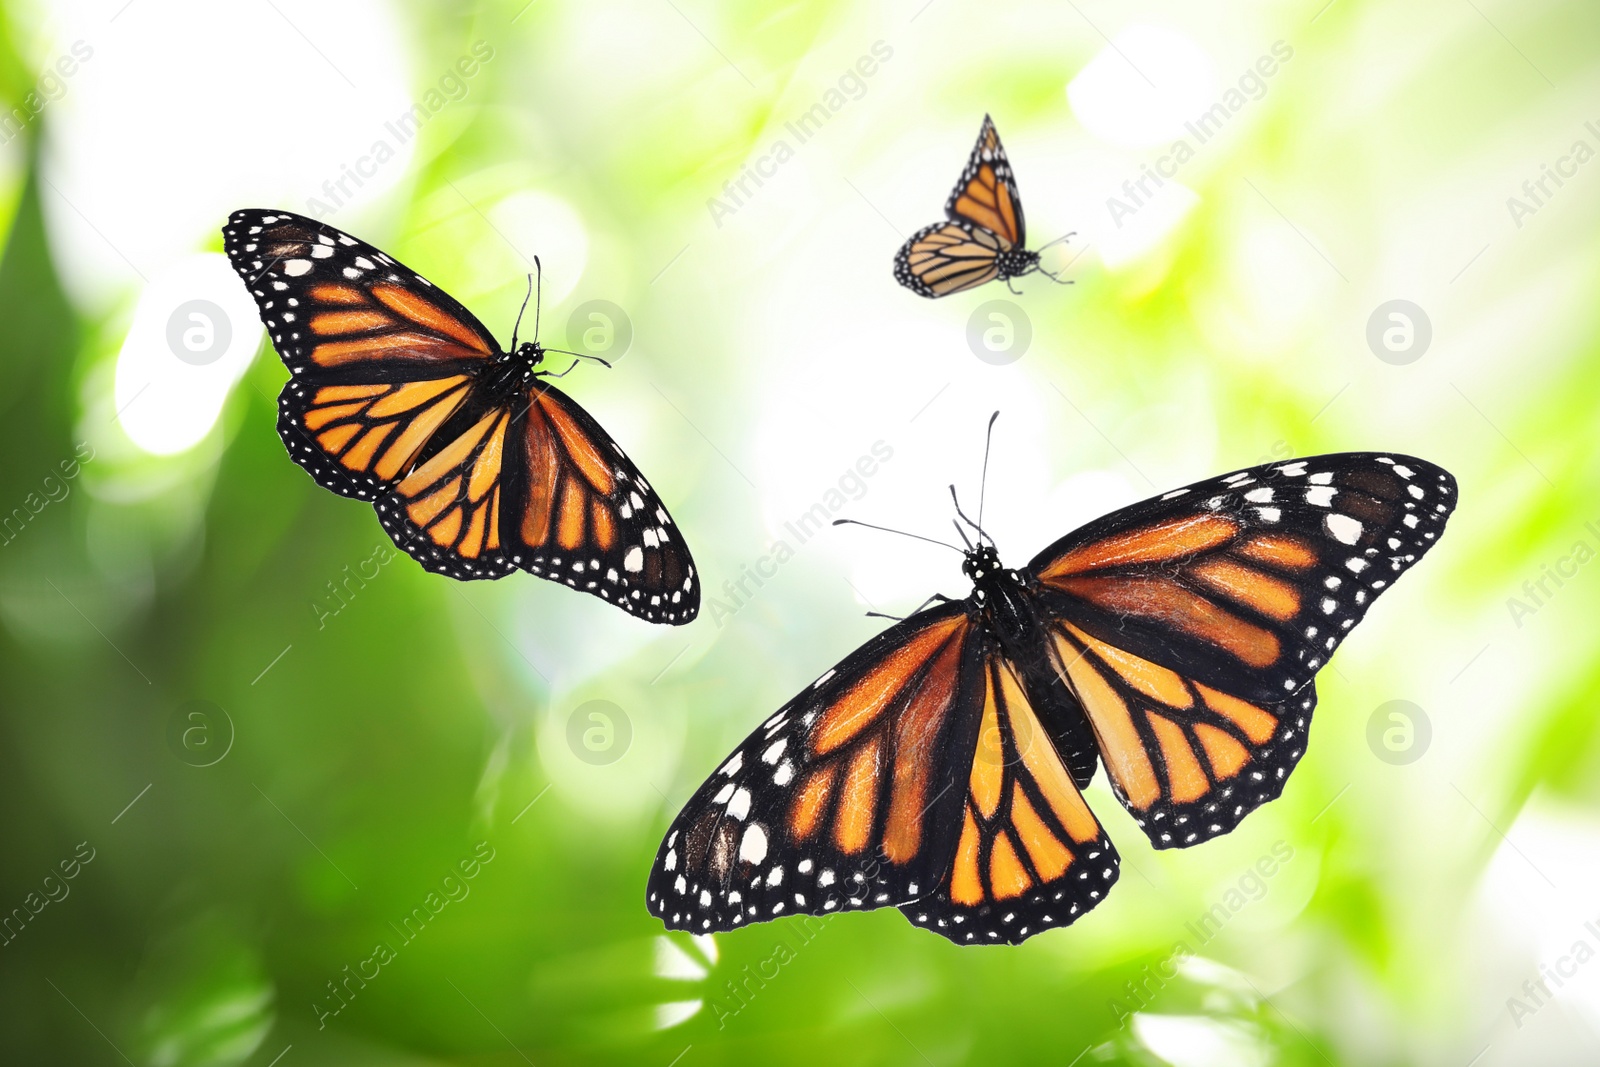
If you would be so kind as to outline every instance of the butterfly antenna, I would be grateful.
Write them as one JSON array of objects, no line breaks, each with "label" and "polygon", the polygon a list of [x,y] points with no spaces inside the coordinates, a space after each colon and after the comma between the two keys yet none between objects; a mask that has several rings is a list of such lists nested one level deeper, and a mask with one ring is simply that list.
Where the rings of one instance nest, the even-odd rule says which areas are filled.
[{"label": "butterfly antenna", "polygon": [[527,304],[533,293],[534,277],[531,273],[528,277],[528,289],[514,325],[511,347],[511,351],[515,352],[518,346],[518,333],[523,315]]},{"label": "butterfly antenna", "polygon": [[[1067,285],[1073,284],[1073,280],[1063,280],[1058,272],[1048,270],[1040,264],[1036,264],[1036,269],[1057,283]],[[1035,255],[1052,246],[1067,240],[1076,235],[1076,231],[1072,231],[1046,244],[1035,250]],[[1066,264],[1070,266],[1083,253],[1081,252]]]},{"label": "butterfly antenna", "polygon": [[977,526],[981,534],[982,530],[981,524],[984,513],[984,506],[986,495],[987,468],[992,444],[992,430],[999,414],[997,409],[991,416],[986,429],[986,440],[984,458],[980,482],[980,503]]},{"label": "butterfly antenna", "polygon": [[612,367],[612,363],[606,360],[601,357],[590,354],[568,350],[549,348],[542,348],[542,352],[564,354],[580,359],[593,361],[600,363],[608,368]]},{"label": "butterfly antenna", "polygon": [[943,546],[962,554],[962,549],[946,542],[904,531],[889,528],[851,519],[835,519],[831,525],[855,525],[912,538]]},{"label": "butterfly antenna", "polygon": [[957,531],[958,535],[966,546],[969,552],[975,550],[972,542],[958,522],[952,519],[952,524]]},{"label": "butterfly antenna", "polygon": [[980,541],[987,536],[980,526],[967,516],[962,510],[959,504],[954,486],[950,485],[949,487],[956,509],[958,516],[970,526],[979,533]]},{"label": "butterfly antenna", "polygon": [[1034,250],[1036,252],[1040,252],[1056,244],[1060,243],[1069,239],[1075,235],[1077,231],[1072,231],[1045,244]]},{"label": "butterfly antenna", "polygon": [[538,256],[535,256],[536,298],[535,303],[536,315],[533,342],[537,345],[540,332],[540,319],[542,308],[542,265]]}]

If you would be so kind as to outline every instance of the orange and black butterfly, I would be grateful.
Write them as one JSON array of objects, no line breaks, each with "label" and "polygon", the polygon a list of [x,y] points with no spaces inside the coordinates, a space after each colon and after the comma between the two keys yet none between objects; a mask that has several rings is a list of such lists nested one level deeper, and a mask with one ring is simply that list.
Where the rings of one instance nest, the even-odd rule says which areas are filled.
[{"label": "orange and black butterfly", "polygon": [[499,578],[519,568],[599,597],[647,621],[685,624],[697,615],[701,592],[687,545],[654,491],[617,444],[580,406],[552,385],[538,340],[505,349],[459,302],[385,253],[324,223],[283,211],[249,209],[234,212],[223,232],[229,260],[255,296],[263,322],[291,375],[279,397],[278,431],[290,454],[319,484],[342,495],[374,502],[381,524],[399,546],[430,571],[465,580]]},{"label": "orange and black butterfly", "polygon": [[922,297],[934,298],[969,289],[999,278],[1015,291],[1009,279],[1038,271],[1058,280],[1056,275],[1041,268],[1039,251],[1027,251],[1024,212],[1010,164],[990,116],[986,115],[971,157],[945,205],[947,220],[924,228],[903,245],[895,260],[895,279]]},{"label": "orange and black butterfly", "polygon": [[1456,481],[1440,467],[1403,455],[1349,452],[1253,467],[1177,489],[1095,520],[1049,546],[1021,570],[1005,569],[978,522],[962,568],[975,587],[964,601],[946,599],[895,624],[829,670],[752,733],[693,796],[664,837],[648,881],[647,907],[673,930],[723,931],[789,914],[897,907],[914,923],[962,944],[1017,943],[1048,928],[1070,924],[1101,901],[1119,875],[1119,857],[1081,793],[1103,761],[1112,790],[1158,849],[1192,846],[1230,831],[1253,809],[1277,797],[1305,749],[1315,696],[1314,676],[1379,595],[1436,543],[1456,502]]}]

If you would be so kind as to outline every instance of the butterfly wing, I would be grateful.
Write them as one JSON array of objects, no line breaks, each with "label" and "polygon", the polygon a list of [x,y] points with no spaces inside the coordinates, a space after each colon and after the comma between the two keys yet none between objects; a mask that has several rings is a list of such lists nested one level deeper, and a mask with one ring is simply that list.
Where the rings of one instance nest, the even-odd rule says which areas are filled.
[{"label": "butterfly wing", "polygon": [[749,736],[685,806],[665,837],[650,876],[647,905],[670,928],[706,933],[794,913],[821,914],[899,905],[910,920],[960,943],[1015,942],[1050,926],[1067,924],[1100,899],[1115,877],[1116,858],[1008,666],[962,604],[950,603],[919,613],[885,631],[814,683]]},{"label": "butterfly wing", "polygon": [[1313,676],[1381,593],[1435,544],[1456,502],[1456,481],[1444,470],[1414,457],[1349,452],[1249,468],[1166,493],[1092,522],[1043,551],[1028,567],[1042,612],[1050,621],[1051,655],[1093,725],[1113,786],[1158,848],[1194,844],[1232,829],[1251,809],[1275,797],[1301,754],[1315,699]]},{"label": "butterfly wing", "polygon": [[1232,831],[1248,813],[1277,797],[1303,753],[1316,697],[1313,681],[1288,697],[1246,701],[1097,639],[1068,622],[1057,621],[1050,626],[1050,657],[1072,690],[1095,734],[1113,790],[1157,848],[1187,847]]},{"label": "butterfly wing", "polygon": [[383,252],[331,226],[289,212],[249,209],[234,212],[224,230],[226,253],[255,298],[267,331],[291,375],[279,398],[279,433],[292,456],[323,486],[343,495],[372,500],[386,494],[428,452],[435,433],[470,403],[473,379],[500,351],[486,329],[454,299]]},{"label": "butterfly wing", "polygon": [[997,258],[1004,247],[995,235],[965,223],[948,221],[935,224],[920,231],[902,246],[896,257],[895,276],[900,283],[919,295],[934,298],[973,288],[995,279],[999,274]]},{"label": "butterfly wing", "polygon": [[647,888],[647,906],[670,928],[704,933],[794,913],[825,914],[905,903],[934,890],[955,851],[963,800],[957,779],[977,740],[978,718],[969,711],[981,700],[983,640],[959,603],[932,607],[890,627],[813,683],[754,731],[684,806],[659,848]]},{"label": "butterfly wing", "polygon": [[1119,875],[1120,859],[1084,800],[1061,753],[1047,730],[1050,711],[1035,702],[1048,694],[1030,694],[1014,666],[992,647],[982,659],[981,723],[978,740],[970,754],[954,860],[932,894],[899,907],[912,922],[962,944],[1018,943],[1046,929],[1068,925],[1101,902]]},{"label": "butterfly wing", "polygon": [[[682,625],[697,617],[701,589],[687,544],[654,490],[624,452],[587,412],[545,379],[536,379],[527,396],[527,406],[511,421],[505,465],[506,480],[498,541],[513,565],[599,597],[649,621]],[[465,481],[453,491],[458,496],[469,491]]]},{"label": "butterfly wing", "polygon": [[467,402],[434,436],[428,452],[374,504],[381,523],[393,540],[427,570],[461,580],[501,578],[518,567],[502,534],[516,503],[506,492],[508,453],[515,445],[517,414],[499,405]]},{"label": "butterfly wing", "polygon": [[1022,205],[1010,164],[991,118],[986,115],[969,161],[946,203],[945,212],[949,220],[966,223],[995,235],[1007,250],[1025,247],[1025,223]]}]

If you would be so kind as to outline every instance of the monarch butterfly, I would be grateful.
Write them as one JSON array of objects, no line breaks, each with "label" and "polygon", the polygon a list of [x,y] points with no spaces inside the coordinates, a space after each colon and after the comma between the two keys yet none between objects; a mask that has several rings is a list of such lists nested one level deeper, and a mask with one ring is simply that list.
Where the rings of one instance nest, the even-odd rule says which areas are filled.
[{"label": "monarch butterfly", "polygon": [[1250,811],[1277,797],[1304,751],[1315,697],[1314,675],[1381,593],[1436,542],[1456,501],[1455,479],[1437,466],[1403,455],[1349,452],[1252,467],[1180,488],[1104,516],[1054,542],[1021,570],[1005,569],[979,518],[962,566],[974,589],[964,601],[937,596],[828,670],[755,730],[698,790],[668,829],[648,878],[647,907],[671,929],[722,931],[784,915],[897,907],[914,923],[962,944],[1018,943],[1048,928],[1068,925],[1098,904],[1117,879],[1121,860],[1081,794],[1103,761],[1112,790],[1158,849],[1191,846],[1231,831]]},{"label": "monarch butterfly", "polygon": [[463,580],[500,578],[518,568],[597,596],[649,621],[681,625],[696,617],[701,593],[688,547],[652,488],[614,441],[587,412],[549,382],[560,375],[541,368],[547,350],[535,339],[503,351],[488,330],[452,297],[383,252],[326,224],[285,211],[249,209],[234,212],[223,230],[228,258],[256,299],[263,322],[291,376],[279,396],[278,431],[292,458],[328,490],[374,503],[381,524],[397,545],[430,571]]},{"label": "monarch butterfly", "polygon": [[1012,169],[991,118],[987,114],[968,163],[945,204],[947,220],[925,227],[904,244],[895,258],[895,277],[904,286],[923,297],[934,298],[969,289],[1000,278],[1016,293],[1010,279],[1038,271],[1060,282],[1059,276],[1040,267],[1040,250],[1027,251],[1024,212]]}]

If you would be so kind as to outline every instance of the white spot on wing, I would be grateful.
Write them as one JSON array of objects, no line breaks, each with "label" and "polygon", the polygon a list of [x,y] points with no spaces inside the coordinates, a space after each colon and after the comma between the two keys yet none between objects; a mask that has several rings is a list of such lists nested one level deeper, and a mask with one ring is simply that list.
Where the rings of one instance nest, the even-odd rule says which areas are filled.
[{"label": "white spot on wing", "polygon": [[1325,517],[1324,524],[1330,535],[1342,543],[1349,545],[1356,544],[1362,535],[1363,529],[1361,522],[1349,516],[1337,513],[1333,513]]},{"label": "white spot on wing", "polygon": [[741,837],[738,858],[742,861],[754,864],[760,864],[767,856],[768,843],[766,831],[760,824],[750,824]]}]

